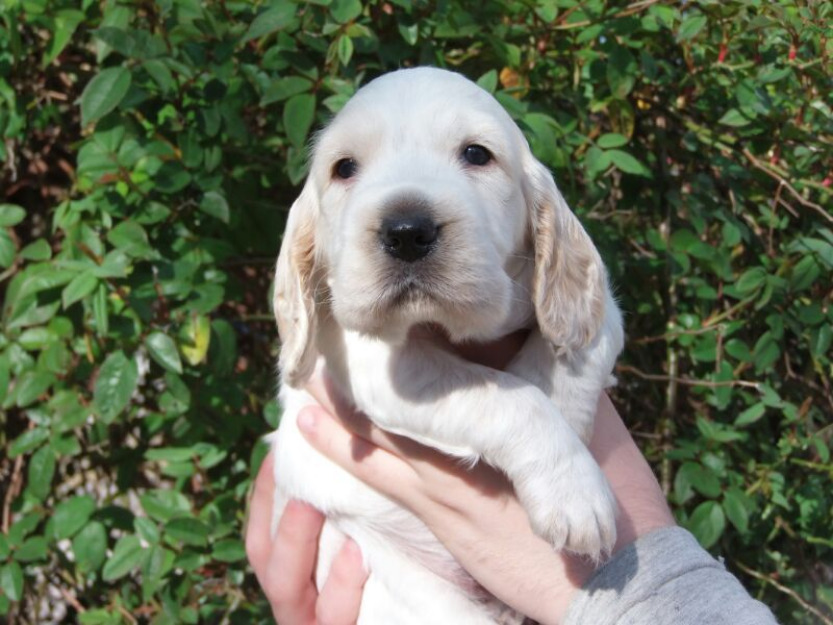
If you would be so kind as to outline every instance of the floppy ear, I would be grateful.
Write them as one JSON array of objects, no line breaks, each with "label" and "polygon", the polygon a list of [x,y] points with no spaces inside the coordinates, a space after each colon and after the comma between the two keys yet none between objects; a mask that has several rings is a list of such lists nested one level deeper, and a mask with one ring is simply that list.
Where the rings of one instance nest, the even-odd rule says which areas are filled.
[{"label": "floppy ear", "polygon": [[557,188],[549,171],[529,153],[524,168],[527,181],[527,202],[530,210],[535,261],[532,296],[539,326],[543,335],[556,346],[571,351],[583,348],[592,341],[600,329],[603,319],[607,284],[605,269],[598,252],[579,221],[571,211]]},{"label": "floppy ear", "polygon": [[318,205],[312,185],[309,181],[290,210],[277,263],[273,305],[281,340],[279,364],[284,381],[293,387],[300,387],[308,380],[314,367],[317,355],[315,344],[316,318],[313,278],[315,263],[315,225],[318,214]]}]

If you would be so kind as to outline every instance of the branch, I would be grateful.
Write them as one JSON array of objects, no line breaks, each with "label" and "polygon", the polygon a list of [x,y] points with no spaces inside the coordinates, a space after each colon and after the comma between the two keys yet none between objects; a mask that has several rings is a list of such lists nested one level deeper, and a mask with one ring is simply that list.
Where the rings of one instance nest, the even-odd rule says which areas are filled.
[{"label": "branch", "polygon": [[8,488],[3,505],[2,516],[2,531],[5,535],[9,532],[11,521],[11,507],[14,501],[20,492],[22,480],[23,454],[16,458],[12,474],[8,484]]},{"label": "branch", "polygon": [[569,23],[563,23],[564,19],[581,6],[579,5],[571,8],[559,17],[558,23],[552,27],[557,30],[566,30],[585,27],[591,25],[596,22],[613,18],[626,17],[643,11],[662,0],[640,0],[629,5],[620,11],[612,15],[604,16],[598,20],[584,20],[579,22]]},{"label": "branch", "polygon": [[812,613],[816,616],[826,625],[833,625],[833,621],[819,610],[804,599],[793,590],[781,584],[771,577],[744,565],[740,561],[734,560],[734,564],[741,570],[751,576],[761,581],[768,583],[781,592],[788,595],[801,605],[806,610]]},{"label": "branch", "polygon": [[750,152],[747,147],[742,150],[743,155],[749,160],[752,165],[783,185],[794,197],[800,204],[815,211],[830,222],[833,223],[833,217],[821,206],[806,199],[791,185],[783,177],[759,160]]},{"label": "branch", "polygon": [[760,383],[744,380],[710,381],[691,378],[656,374],[651,374],[644,372],[639,369],[629,365],[616,365],[617,371],[625,373],[631,373],[642,379],[659,382],[675,382],[681,384],[693,386],[702,386],[712,388],[718,387],[737,386],[751,388],[759,391]]}]

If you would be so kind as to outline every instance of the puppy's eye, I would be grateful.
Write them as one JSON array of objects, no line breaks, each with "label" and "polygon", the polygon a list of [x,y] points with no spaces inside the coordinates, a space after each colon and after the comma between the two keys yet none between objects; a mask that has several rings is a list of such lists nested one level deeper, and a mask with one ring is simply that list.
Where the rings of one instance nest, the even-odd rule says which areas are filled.
[{"label": "puppy's eye", "polygon": [[355,175],[358,168],[358,164],[353,158],[345,158],[338,161],[335,165],[333,171],[335,176],[342,179],[348,179]]},{"label": "puppy's eye", "polygon": [[489,150],[480,145],[474,144],[466,147],[463,152],[463,157],[469,164],[477,166],[484,166],[492,160],[492,155]]}]

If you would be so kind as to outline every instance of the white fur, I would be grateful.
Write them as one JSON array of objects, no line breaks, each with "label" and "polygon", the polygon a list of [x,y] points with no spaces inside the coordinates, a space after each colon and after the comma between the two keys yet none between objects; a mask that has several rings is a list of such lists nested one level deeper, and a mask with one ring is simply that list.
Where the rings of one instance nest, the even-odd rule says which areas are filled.
[{"label": "white fur", "polygon": [[[534,159],[521,132],[492,96],[461,76],[437,69],[422,68],[386,74],[359,91],[316,140],[309,180],[291,212],[278,264],[275,307],[283,342],[281,358],[283,418],[273,438],[279,515],[287,498],[305,499],[329,517],[321,543],[317,578],[320,586],[345,533],[358,542],[370,571],[361,606],[360,624],[458,623],[471,624],[507,622],[505,607],[474,583],[420,521],[315,452],[300,435],[295,420],[300,408],[314,400],[302,389],[316,362],[326,367],[343,394],[378,425],[474,463],[481,459],[507,473],[535,531],[554,545],[598,559],[615,543],[615,502],[605,478],[584,444],[590,437],[599,394],[606,387],[623,341],[621,317],[608,287],[605,270],[585,231],[569,210],[546,169]],[[392,259],[379,246],[380,220],[395,202],[414,202],[429,208],[442,227],[436,249],[425,259],[408,264]],[[473,364],[442,348],[430,329],[440,327],[452,342],[493,340],[519,329],[531,328],[528,340],[504,372]],[[462,151],[470,144],[486,146],[495,158],[481,168],[464,162]],[[333,175],[334,164],[344,157],[358,162],[357,174],[346,181]]]}]

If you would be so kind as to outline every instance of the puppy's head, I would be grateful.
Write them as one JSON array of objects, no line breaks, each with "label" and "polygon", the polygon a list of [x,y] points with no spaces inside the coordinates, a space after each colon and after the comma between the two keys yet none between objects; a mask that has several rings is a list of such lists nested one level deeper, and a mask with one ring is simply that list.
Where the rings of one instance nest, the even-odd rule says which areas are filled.
[{"label": "puppy's head", "polygon": [[428,67],[390,73],[370,83],[356,94],[315,141],[309,179],[290,213],[277,268],[275,310],[282,339],[281,368],[288,383],[302,384],[314,365],[317,308],[326,306],[341,327],[400,341],[414,325],[428,322],[442,326],[453,342],[493,339],[536,321],[544,333],[556,346],[573,351],[587,344],[597,332],[603,315],[605,272],[596,250],[559,193],[547,169],[535,160],[520,130],[492,96],[458,74]]}]

